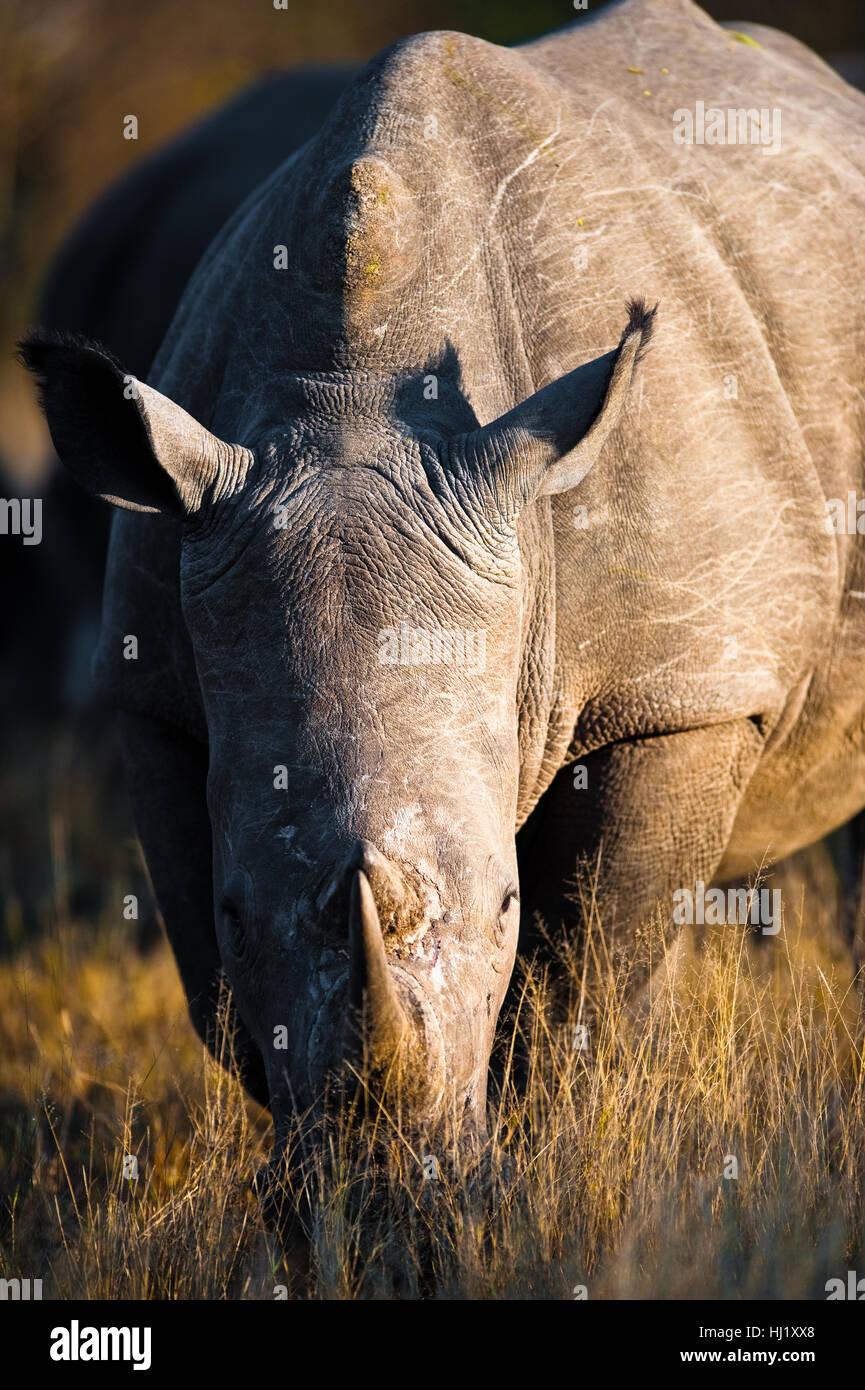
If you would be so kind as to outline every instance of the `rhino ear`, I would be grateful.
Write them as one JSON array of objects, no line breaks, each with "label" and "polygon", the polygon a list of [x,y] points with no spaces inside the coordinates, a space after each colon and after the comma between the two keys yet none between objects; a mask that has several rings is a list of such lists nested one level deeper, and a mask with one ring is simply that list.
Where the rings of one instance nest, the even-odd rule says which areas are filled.
[{"label": "rhino ear", "polygon": [[113,357],[96,344],[64,334],[34,335],[19,343],[20,361],[38,377],[41,402],[58,456],[80,484],[92,494],[125,509],[191,516],[205,501],[236,491],[244,480],[253,456],[244,447],[225,444],[167,397],[124,372]]},{"label": "rhino ear", "polygon": [[649,311],[641,299],[628,304],[629,318],[617,348],[556,380],[498,419],[450,444],[461,462],[486,474],[501,512],[513,520],[527,503],[539,496],[567,491],[577,486],[591,468],[620,417],[636,366],[651,337],[657,305]]}]

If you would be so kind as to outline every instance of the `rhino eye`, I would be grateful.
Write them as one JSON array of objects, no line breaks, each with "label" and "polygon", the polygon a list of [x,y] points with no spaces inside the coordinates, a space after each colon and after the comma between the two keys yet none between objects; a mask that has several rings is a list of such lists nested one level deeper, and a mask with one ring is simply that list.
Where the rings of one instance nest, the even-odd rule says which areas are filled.
[{"label": "rhino eye", "polygon": [[517,911],[519,903],[518,893],[516,887],[512,887],[505,893],[500,910],[500,920],[503,921],[512,913]]},{"label": "rhino eye", "polygon": [[511,886],[504,895],[494,930],[494,938],[497,946],[501,948],[505,945],[513,914],[518,913],[518,894],[515,886]]},{"label": "rhino eye", "polygon": [[254,900],[252,879],[243,867],[236,865],[223,885],[223,896],[220,900],[220,915],[225,937],[236,960],[241,959],[249,945],[249,927],[254,921]]},{"label": "rhino eye", "polygon": [[229,898],[224,896],[221,905],[221,913],[226,932],[234,956],[242,956],[244,940],[243,926],[238,906]]}]

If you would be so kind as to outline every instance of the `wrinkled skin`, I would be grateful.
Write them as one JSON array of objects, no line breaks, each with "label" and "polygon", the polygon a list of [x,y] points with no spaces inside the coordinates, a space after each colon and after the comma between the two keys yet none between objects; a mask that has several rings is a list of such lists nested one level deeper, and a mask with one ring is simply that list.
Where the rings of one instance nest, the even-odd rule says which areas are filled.
[{"label": "wrinkled skin", "polygon": [[[628,950],[642,921],[678,887],[744,872],[815,839],[865,805],[861,538],[828,533],[824,500],[862,485],[862,308],[864,164],[863,99],[791,39],[758,30],[759,49],[735,42],[690,3],[630,0],[593,20],[513,51],[447,32],[398,43],[362,72],[316,138],[284,165],[231,222],[195,274],[148,382],[121,404],[122,373],[94,348],[34,341],[29,349],[59,456],[91,491],[116,501],[99,672],[118,701],[141,835],[198,1027],[212,1027],[213,981],[224,968],[244,1022],[241,1063],[249,1085],[272,1104],[279,1138],[359,1045],[412,1127],[429,1130],[447,1117],[480,1134],[492,1033],[518,945],[517,844],[522,920],[574,921],[566,898],[582,858],[597,864],[600,919],[612,950]],[[699,101],[782,109],[782,149],[675,145],[671,112]],[[486,667],[381,664],[381,632],[400,625],[485,633]],[[631,294],[661,305],[649,353],[650,315],[622,305]],[[122,657],[128,633],[139,636],[138,660]],[[574,789],[573,764],[586,765],[588,787]],[[290,246],[287,267],[274,269],[274,246]]]},{"label": "wrinkled skin", "polygon": [[[230,931],[220,932],[222,959],[230,963],[242,1016],[289,1026],[295,1103],[309,1106],[345,1049],[344,1031],[333,1024],[345,1008],[348,895],[344,866],[359,841],[375,847],[396,871],[406,901],[391,902],[384,882],[377,898],[398,985],[428,1016],[427,1054],[447,1053],[449,1094],[460,1109],[474,1113],[482,1101],[492,1033],[513,963],[519,915],[515,901],[500,912],[517,879],[514,838],[517,768],[515,702],[520,616],[519,553],[513,532],[485,545],[447,480],[429,477],[419,439],[385,424],[381,410],[353,421],[351,460],[344,460],[332,426],[331,388],[312,393],[312,408],[295,414],[290,448],[276,444],[284,463],[268,462],[199,534],[190,529],[183,555],[183,612],[193,640],[210,737],[209,810],[217,847],[216,883],[229,881],[242,926],[243,969],[238,968]],[[380,664],[378,634],[408,613],[416,626],[483,629],[488,635],[487,668],[475,675],[452,666],[406,668]],[[265,651],[280,655],[267,679],[233,687],[224,680],[226,659],[251,672]],[[259,583],[279,598],[250,612],[231,601],[237,586],[253,591]],[[262,1027],[256,1039],[273,1061],[267,1077],[270,1095],[280,1097],[282,1060]],[[443,1085],[440,1064],[416,1079],[433,1101]],[[288,788],[273,789],[275,764],[287,766]],[[265,510],[280,512],[281,528],[260,525]]]},{"label": "wrinkled skin", "polygon": [[[316,131],[351,76],[352,68],[298,69],[264,77],[136,165],[127,175],[116,180],[74,227],[52,261],[36,312],[41,329],[81,333],[116,354],[128,371],[144,378],[170,325],[186,283],[211,240],[251,191]],[[80,491],[52,458],[42,488],[45,541],[40,547],[1,546],[3,591],[18,588],[28,593],[26,612],[8,604],[0,614],[0,710],[56,713],[84,710],[95,700],[90,667],[97,639],[111,510]],[[19,491],[0,469],[0,496],[9,497]]]}]

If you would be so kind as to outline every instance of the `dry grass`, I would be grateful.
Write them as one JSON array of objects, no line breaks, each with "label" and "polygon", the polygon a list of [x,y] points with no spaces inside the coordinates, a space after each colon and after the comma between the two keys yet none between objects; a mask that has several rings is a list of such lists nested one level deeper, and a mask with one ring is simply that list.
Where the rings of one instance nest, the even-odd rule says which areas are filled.
[{"label": "dry grass", "polygon": [[[862,1026],[859,997],[838,932],[835,882],[824,851],[784,868],[785,926],[781,935],[758,943],[737,928],[718,929],[689,946],[676,970],[661,971],[640,1009],[625,1006],[626,982],[601,967],[587,1049],[573,1049],[585,953],[565,950],[552,976],[567,981],[571,1004],[553,1009],[543,971],[532,966],[522,976],[515,1013],[503,1026],[483,1188],[442,1159],[439,1180],[424,1181],[419,1155],[390,1135],[386,1162],[372,1174],[339,1133],[309,1160],[303,1181],[285,1198],[307,1235],[308,1259],[284,1255],[264,1226],[249,1180],[268,1152],[269,1122],[198,1046],[166,945],[143,952],[112,910],[86,921],[69,912],[68,860],[45,935],[0,962],[0,1178],[3,1190],[1,1275],[43,1278],[45,1296],[132,1298],[274,1298],[279,1285],[292,1297],[571,1298],[575,1285],[587,1285],[590,1298],[824,1298],[824,1283],[861,1260],[863,1159]],[[123,1177],[123,1157],[138,1157],[138,1181]],[[598,923],[590,923],[589,954],[602,954]],[[738,1180],[724,1178],[730,1155],[738,1160]],[[368,1124],[359,1137],[361,1156],[371,1142]]]}]

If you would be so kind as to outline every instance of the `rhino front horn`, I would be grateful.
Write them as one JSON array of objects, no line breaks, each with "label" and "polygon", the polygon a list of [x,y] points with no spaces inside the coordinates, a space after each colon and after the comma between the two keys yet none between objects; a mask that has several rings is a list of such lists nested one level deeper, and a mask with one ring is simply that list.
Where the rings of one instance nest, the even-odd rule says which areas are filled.
[{"label": "rhino front horn", "polygon": [[410,1033],[410,1023],[400,999],[387,960],[379,917],[369,880],[365,872],[356,870],[351,885],[349,934],[350,973],[349,980],[350,1004],[356,1025],[360,1024],[362,1040],[365,1045],[367,1060],[376,1071],[387,1069],[392,1065]]}]

